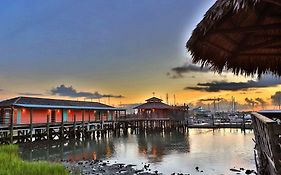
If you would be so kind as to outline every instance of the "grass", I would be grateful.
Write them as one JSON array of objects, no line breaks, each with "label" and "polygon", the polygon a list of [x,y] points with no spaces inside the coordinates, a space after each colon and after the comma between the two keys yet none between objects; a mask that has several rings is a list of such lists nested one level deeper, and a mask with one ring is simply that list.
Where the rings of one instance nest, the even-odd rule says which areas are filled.
[{"label": "grass", "polygon": [[2,145],[4,146],[0,146],[0,175],[66,175],[70,174],[68,172],[63,165],[52,163],[41,161],[33,162],[23,161],[19,156],[19,150],[17,145]]}]

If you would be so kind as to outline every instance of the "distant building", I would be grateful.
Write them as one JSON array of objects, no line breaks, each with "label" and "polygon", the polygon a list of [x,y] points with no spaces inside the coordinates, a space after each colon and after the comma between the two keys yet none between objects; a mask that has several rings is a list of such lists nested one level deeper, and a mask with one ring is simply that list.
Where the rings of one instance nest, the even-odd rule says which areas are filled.
[{"label": "distant building", "polygon": [[178,119],[183,120],[188,110],[188,106],[183,107],[181,106],[171,106],[162,102],[163,100],[160,99],[155,97],[153,97],[146,100],[146,103],[140,105],[135,107],[136,112],[139,117],[148,118],[163,118]]},{"label": "distant building", "polygon": [[45,98],[23,97],[18,97],[6,100],[0,102],[0,124],[9,124],[12,116],[13,118],[13,124],[29,124],[32,118],[32,123],[47,123],[47,116],[49,116],[49,121],[54,123],[59,122],[73,122],[76,116],[76,121],[82,121],[84,117],[84,121],[97,121],[114,120],[120,116],[121,110],[124,114],[126,110],[117,108],[100,103],[95,102],[75,101],[67,100],[49,99]]},{"label": "distant building", "polygon": [[210,110],[207,110],[200,106],[196,108],[193,108],[192,111],[193,116],[194,115],[205,116],[209,116],[211,112]]}]

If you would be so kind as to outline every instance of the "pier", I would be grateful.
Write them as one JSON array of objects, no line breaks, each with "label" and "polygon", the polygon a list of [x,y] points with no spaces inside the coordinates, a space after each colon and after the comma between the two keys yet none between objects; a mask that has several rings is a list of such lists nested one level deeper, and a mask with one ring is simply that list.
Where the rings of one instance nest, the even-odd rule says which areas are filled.
[{"label": "pier", "polygon": [[24,124],[16,125],[12,124],[4,126],[5,125],[0,126],[0,144],[15,143],[20,143],[47,140],[68,139],[93,138],[97,137],[97,138],[105,136],[108,132],[115,132],[126,131],[130,128],[132,130],[154,130],[159,129],[157,130],[176,128],[186,128],[187,126],[185,122],[180,120],[174,120],[167,118],[125,118],[123,119],[112,121],[83,121],[65,122],[62,124],[61,122],[55,123],[48,123]]},{"label": "pier", "polygon": [[280,112],[279,115],[276,113],[264,113],[258,114],[260,113],[253,113],[253,126],[255,134],[255,141],[256,145],[255,150],[255,155],[257,167],[259,174],[264,175],[280,175],[281,173],[281,126],[279,121],[278,123],[278,119],[280,122]]}]

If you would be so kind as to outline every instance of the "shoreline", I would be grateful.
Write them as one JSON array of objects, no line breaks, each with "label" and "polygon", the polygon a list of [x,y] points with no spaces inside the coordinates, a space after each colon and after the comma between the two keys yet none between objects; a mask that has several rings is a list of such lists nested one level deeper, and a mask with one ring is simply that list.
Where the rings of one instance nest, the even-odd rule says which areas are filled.
[{"label": "shoreline", "polygon": [[[150,163],[143,163],[143,168],[141,169],[136,169],[137,165],[131,164],[117,163],[116,161],[113,163],[109,161],[101,160],[85,160],[79,161],[65,160],[61,160],[61,162],[69,171],[70,175],[103,175],[116,175],[114,174],[128,175],[167,175],[162,172],[160,172],[157,170],[152,170],[150,167]],[[229,173],[236,174],[247,174],[251,175],[257,174],[255,170],[246,169],[244,168],[235,168],[235,167],[229,169]],[[187,173],[175,172],[170,175],[191,175],[191,173]],[[198,172],[196,173],[204,174],[204,171],[202,170],[197,166],[193,168]]]}]

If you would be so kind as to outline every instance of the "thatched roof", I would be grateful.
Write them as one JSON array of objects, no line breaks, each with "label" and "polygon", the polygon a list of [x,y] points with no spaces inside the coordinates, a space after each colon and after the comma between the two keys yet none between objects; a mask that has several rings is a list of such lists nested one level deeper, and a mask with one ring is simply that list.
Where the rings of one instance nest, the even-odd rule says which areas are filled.
[{"label": "thatched roof", "polygon": [[251,75],[256,74],[260,75],[268,72],[272,72],[281,77],[281,0],[218,0],[208,11],[205,15],[203,20],[198,24],[186,46],[191,53],[194,63],[201,63],[202,66],[209,65],[216,71],[220,72],[224,69],[232,70],[236,74],[242,74]]}]

